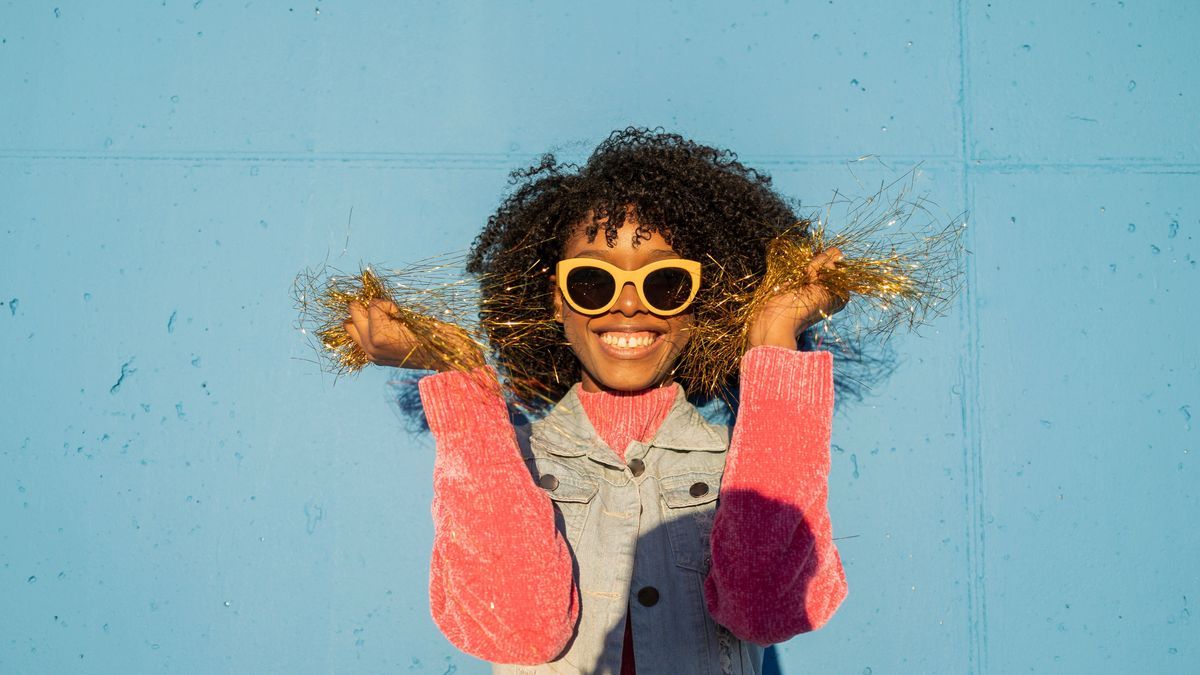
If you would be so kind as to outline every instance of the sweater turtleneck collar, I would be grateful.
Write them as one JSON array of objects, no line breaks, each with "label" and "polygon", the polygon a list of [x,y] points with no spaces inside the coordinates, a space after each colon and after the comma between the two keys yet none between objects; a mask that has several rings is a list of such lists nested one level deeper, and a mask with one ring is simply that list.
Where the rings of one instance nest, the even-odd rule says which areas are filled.
[{"label": "sweater turtleneck collar", "polygon": [[671,408],[676,397],[678,385],[673,383],[671,385],[634,392],[587,392],[581,386],[577,388],[578,397],[586,414],[602,440],[624,461],[625,450],[632,441],[648,442],[658,430]]}]

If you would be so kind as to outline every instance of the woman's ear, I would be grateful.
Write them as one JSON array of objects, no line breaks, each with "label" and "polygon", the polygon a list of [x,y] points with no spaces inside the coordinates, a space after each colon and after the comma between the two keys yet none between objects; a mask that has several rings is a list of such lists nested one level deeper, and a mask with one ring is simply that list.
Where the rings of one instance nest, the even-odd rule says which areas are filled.
[{"label": "woman's ear", "polygon": [[558,287],[557,280],[555,275],[551,275],[550,278],[553,312],[553,320],[558,323],[563,323],[563,303],[560,289]]}]

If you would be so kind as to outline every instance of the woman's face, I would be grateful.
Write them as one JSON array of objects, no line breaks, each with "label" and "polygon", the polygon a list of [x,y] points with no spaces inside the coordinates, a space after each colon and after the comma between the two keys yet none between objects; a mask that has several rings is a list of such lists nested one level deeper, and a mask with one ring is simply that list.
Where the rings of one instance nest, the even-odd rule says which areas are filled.
[{"label": "woman's face", "polygon": [[[688,340],[693,315],[690,309],[676,315],[667,317],[656,314],[644,306],[634,286],[628,282],[621,290],[617,303],[606,313],[595,315],[580,314],[564,301],[556,283],[554,289],[554,307],[556,319],[563,324],[566,337],[581,365],[583,388],[587,391],[637,391],[670,383],[672,366]],[[682,257],[657,234],[635,241],[638,222],[631,213],[620,228],[615,245],[608,247],[601,233],[592,242],[580,231],[567,242],[562,258],[596,258],[626,270],[635,270],[655,261]]]}]

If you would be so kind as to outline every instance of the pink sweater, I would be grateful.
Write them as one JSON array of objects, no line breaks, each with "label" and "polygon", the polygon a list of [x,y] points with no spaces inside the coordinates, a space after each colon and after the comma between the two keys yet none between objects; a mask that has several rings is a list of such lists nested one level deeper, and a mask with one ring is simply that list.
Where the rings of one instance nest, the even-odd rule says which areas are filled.
[{"label": "pink sweater", "polygon": [[[447,372],[421,379],[420,390],[430,428],[437,442],[433,507],[435,534],[431,565],[431,607],[434,619],[449,640],[465,652],[491,662],[517,664],[546,663],[561,653],[571,637],[579,612],[579,596],[573,580],[571,551],[556,529],[552,501],[533,481],[521,456],[503,400],[494,384],[482,387],[471,379],[491,376],[482,369],[473,373]],[[847,594],[844,573],[832,537],[826,498],[833,397],[831,354],[758,346],[742,357],[740,414],[728,449],[720,503],[711,532],[712,566],[704,586],[708,609],[715,620],[741,639],[760,644],[776,643],[825,624]],[[664,394],[651,393],[604,402],[586,394],[580,398],[599,435],[611,444],[651,438],[665,415]]]}]

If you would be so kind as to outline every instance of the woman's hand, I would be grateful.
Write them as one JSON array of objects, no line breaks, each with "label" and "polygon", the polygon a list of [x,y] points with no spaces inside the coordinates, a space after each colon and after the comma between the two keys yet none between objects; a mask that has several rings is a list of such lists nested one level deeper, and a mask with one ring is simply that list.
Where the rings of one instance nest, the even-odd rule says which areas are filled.
[{"label": "woman's hand", "polygon": [[848,298],[836,296],[817,282],[818,269],[832,269],[844,256],[838,248],[831,247],[813,257],[807,268],[808,283],[794,290],[778,294],[770,299],[751,322],[748,338],[750,348],[762,345],[771,345],[793,349],[797,349],[797,336],[805,330],[825,318],[841,310],[848,303]]},{"label": "woman's hand", "polygon": [[[470,368],[484,365],[485,361],[479,348],[463,329],[448,323],[436,322],[434,330],[439,342],[445,346],[446,353],[430,348],[430,340],[419,340],[409,328],[393,317],[400,315],[400,310],[394,303],[384,300],[373,300],[366,306],[355,301],[349,304],[350,320],[344,323],[344,327],[372,363],[387,366],[444,371],[465,365]],[[451,360],[446,357],[445,353],[455,355]]]}]

